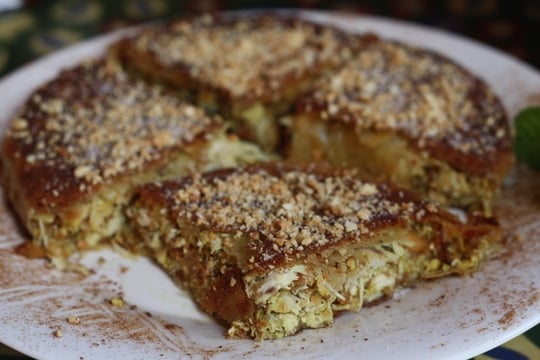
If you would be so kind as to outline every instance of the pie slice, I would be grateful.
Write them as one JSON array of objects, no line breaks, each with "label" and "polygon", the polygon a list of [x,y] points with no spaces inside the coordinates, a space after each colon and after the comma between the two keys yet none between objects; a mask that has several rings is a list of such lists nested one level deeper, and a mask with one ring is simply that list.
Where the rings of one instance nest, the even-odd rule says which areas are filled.
[{"label": "pie slice", "polygon": [[242,15],[207,16],[178,20],[165,25],[147,27],[132,37],[124,39],[113,47],[114,51],[126,64],[154,78],[174,85],[181,90],[190,89],[198,104],[213,111],[219,110],[227,119],[232,119],[236,132],[244,138],[257,142],[267,150],[274,150],[279,142],[279,119],[289,108],[293,100],[323,74],[341,64],[351,56],[352,50],[370,39],[351,35],[328,26],[323,26],[294,17],[276,14]]},{"label": "pie slice", "polygon": [[77,250],[92,248],[115,236],[124,224],[123,205],[130,199],[132,185],[184,175],[192,172],[239,164],[266,158],[255,146],[237,140],[226,135],[224,123],[217,117],[207,116],[203,110],[187,103],[156,85],[151,85],[131,77],[114,61],[102,59],[86,63],[60,73],[56,78],[35,91],[11,123],[2,144],[3,184],[14,207],[33,238],[32,244],[38,248],[43,247],[46,255],[57,260],[64,259]]},{"label": "pie slice", "polygon": [[478,211],[491,216],[491,203],[512,163],[511,133],[506,114],[499,100],[486,83],[452,61],[432,52],[391,41],[381,39],[372,41],[360,51],[339,71],[332,74],[330,78],[315,85],[312,92],[299,100],[291,128],[292,139],[288,151],[289,160],[297,162],[326,161],[334,165],[356,166],[372,174],[382,174],[393,181],[439,203]]},{"label": "pie slice", "polygon": [[223,169],[178,180],[142,185],[136,189],[134,203],[126,210],[132,241],[137,244],[144,243],[148,253],[175,281],[188,290],[203,310],[228,324],[230,337],[252,337],[259,340],[279,338],[293,334],[304,328],[318,328],[331,324],[335,313],[344,310],[358,310],[364,305],[392,295],[398,289],[420,280],[455,274],[466,274],[476,270],[480,263],[497,252],[501,244],[500,229],[492,218],[471,217],[465,222],[404,190],[388,184],[360,180],[356,173],[310,167],[296,167],[280,163],[265,163],[230,169]]}]

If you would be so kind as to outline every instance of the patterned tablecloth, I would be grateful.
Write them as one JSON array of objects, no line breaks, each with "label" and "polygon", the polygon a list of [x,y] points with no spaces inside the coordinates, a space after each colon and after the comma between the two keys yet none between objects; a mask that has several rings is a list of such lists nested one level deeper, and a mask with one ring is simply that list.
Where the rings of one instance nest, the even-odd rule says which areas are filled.
[{"label": "patterned tablecloth", "polygon": [[[147,21],[206,11],[261,7],[297,7],[340,10],[391,17],[441,28],[473,38],[496,47],[521,59],[540,70],[540,47],[538,43],[540,36],[540,1],[464,0],[429,1],[425,0],[379,1],[326,1],[308,0],[286,1],[249,1],[245,0],[227,1],[210,0],[194,1],[156,0],[130,0],[116,1],[94,0],[81,1],[71,0],[31,1],[0,0],[0,77],[29,61],[57,49],[103,32]],[[540,359],[540,324],[526,333],[475,358],[479,360],[492,359],[516,360],[529,359]],[[26,357],[0,343],[0,359],[22,359]]]}]

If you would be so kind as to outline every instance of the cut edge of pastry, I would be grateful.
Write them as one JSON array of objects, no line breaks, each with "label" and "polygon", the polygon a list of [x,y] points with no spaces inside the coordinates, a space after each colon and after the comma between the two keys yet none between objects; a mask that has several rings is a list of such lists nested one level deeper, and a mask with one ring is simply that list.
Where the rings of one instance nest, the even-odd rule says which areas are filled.
[{"label": "cut edge of pastry", "polygon": [[321,119],[319,113],[298,113],[291,122],[290,129],[292,135],[286,151],[286,157],[289,161],[304,164],[316,162],[324,162],[339,167],[357,167],[363,172],[372,176],[385,178],[409,189],[424,198],[433,200],[446,207],[455,207],[486,216],[494,216],[492,209],[493,202],[500,193],[503,181],[513,163],[512,153],[499,153],[499,159],[492,171],[482,174],[476,174],[457,169],[446,162],[426,152],[411,146],[409,140],[396,133],[385,131],[357,130],[345,124],[329,123]]}]

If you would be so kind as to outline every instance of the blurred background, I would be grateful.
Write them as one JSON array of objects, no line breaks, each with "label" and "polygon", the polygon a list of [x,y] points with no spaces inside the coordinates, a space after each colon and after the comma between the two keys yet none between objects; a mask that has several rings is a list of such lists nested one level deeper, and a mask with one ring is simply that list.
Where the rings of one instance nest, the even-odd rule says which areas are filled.
[{"label": "blurred background", "polygon": [[439,1],[417,0],[387,1],[383,0],[341,1],[300,0],[296,1],[259,1],[239,0],[235,1],[211,0],[188,1],[168,0],[120,0],[116,1],[94,0],[81,1],[71,0],[0,0],[0,76],[39,56],[106,31],[153,20],[211,11],[252,8],[301,8],[335,10],[395,18],[444,29],[491,45],[519,58],[540,70],[540,0],[443,0]]}]

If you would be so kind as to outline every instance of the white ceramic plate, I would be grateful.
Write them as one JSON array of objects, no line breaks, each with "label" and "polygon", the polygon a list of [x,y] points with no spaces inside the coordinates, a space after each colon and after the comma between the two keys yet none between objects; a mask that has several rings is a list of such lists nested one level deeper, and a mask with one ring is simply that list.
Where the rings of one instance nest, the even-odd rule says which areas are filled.
[{"label": "white ceramic plate", "polygon": [[[402,291],[391,300],[357,313],[341,314],[331,328],[304,331],[295,336],[275,341],[227,340],[222,327],[200,312],[183,292],[173,285],[157,267],[145,259],[131,259],[110,251],[88,254],[81,260],[96,272],[88,277],[52,270],[42,260],[30,260],[14,254],[11,248],[24,240],[6,206],[0,205],[0,333],[0,342],[39,359],[107,359],[250,358],[287,357],[333,359],[357,358],[372,359],[465,359],[486,351],[514,337],[540,322],[540,175],[516,168],[498,206],[504,228],[513,239],[510,254],[486,264],[480,272],[469,277],[449,278],[420,284],[415,289]],[[526,65],[483,45],[435,30],[377,18],[335,14],[308,12],[305,16],[324,22],[330,22],[354,31],[372,31],[382,36],[402,40],[442,52],[486,79],[501,97],[511,116],[523,106],[540,100],[540,75]],[[51,78],[62,68],[102,53],[106,45],[122,34],[115,33],[73,46],[38,61],[5,78],[0,84],[0,114],[2,127],[33,88]],[[128,303],[122,307],[111,307],[109,299],[121,295]],[[76,315],[82,320],[79,325],[69,324],[65,319]],[[52,334],[59,328],[65,335],[60,338]]]}]

